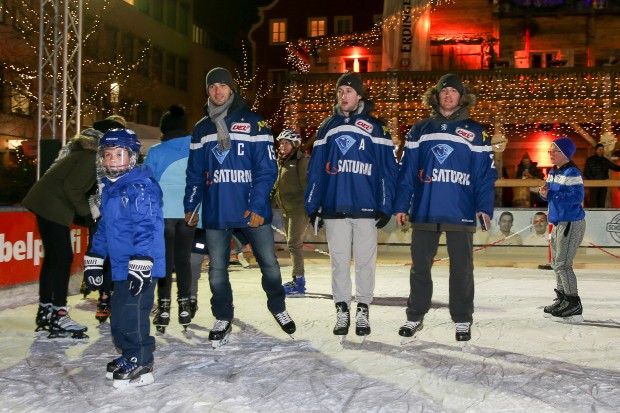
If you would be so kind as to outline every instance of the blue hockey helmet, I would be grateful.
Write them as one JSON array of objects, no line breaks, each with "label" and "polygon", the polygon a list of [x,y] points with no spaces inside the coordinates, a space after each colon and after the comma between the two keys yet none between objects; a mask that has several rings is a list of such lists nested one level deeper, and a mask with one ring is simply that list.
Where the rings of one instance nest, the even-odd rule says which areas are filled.
[{"label": "blue hockey helmet", "polygon": [[[141,144],[133,130],[132,129],[111,129],[107,131],[99,141],[98,162],[98,166],[107,178],[114,180],[117,179],[135,167],[140,150]],[[120,151],[115,151],[115,149],[123,149]]]}]

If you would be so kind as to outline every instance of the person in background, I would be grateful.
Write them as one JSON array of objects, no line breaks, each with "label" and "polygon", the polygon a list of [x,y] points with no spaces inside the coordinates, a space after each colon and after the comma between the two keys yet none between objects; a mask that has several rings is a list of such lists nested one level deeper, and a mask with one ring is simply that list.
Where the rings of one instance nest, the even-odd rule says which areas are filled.
[{"label": "person in background", "polygon": [[486,242],[490,244],[497,243],[501,245],[522,245],[523,241],[520,235],[516,234],[511,231],[514,223],[514,216],[510,211],[505,211],[501,213],[498,221],[499,231],[489,236]]},{"label": "person in background", "polygon": [[133,131],[129,129],[112,129],[105,133],[99,143],[98,161],[104,173],[101,208],[102,216],[91,246],[84,258],[84,279],[91,290],[98,288],[103,280],[103,265],[105,257],[110,257],[114,287],[111,304],[113,309],[110,320],[114,345],[121,350],[122,355],[106,365],[106,378],[113,379],[114,388],[141,386],[153,383],[153,349],[156,341],[150,334],[149,316],[154,300],[154,284],[151,279],[165,277],[164,222],[162,208],[162,192],[149,167],[145,165],[136,166],[141,145]]},{"label": "person in background", "polygon": [[305,153],[301,144],[301,136],[294,129],[284,129],[277,138],[279,144],[278,151],[278,178],[272,191],[271,196],[273,208],[282,208],[283,224],[287,245],[292,262],[292,280],[284,284],[285,294],[292,297],[305,295],[306,287],[303,247],[304,238],[309,219],[304,208],[304,195],[307,184],[307,174],[309,158]]},{"label": "person in background", "polygon": [[350,322],[350,307],[352,299],[351,262],[352,251],[355,263],[355,298],[357,302],[355,321],[355,333],[363,338],[370,334],[369,309],[374,293],[377,250],[377,229],[382,228],[388,223],[391,215],[398,165],[393,152],[394,144],[386,125],[370,113],[374,110],[374,104],[366,98],[360,74],[348,71],[338,79],[335,89],[336,101],[333,114],[324,120],[318,131],[308,169],[308,181],[305,194],[305,208],[313,226],[318,228],[320,219],[324,218],[331,263],[333,299],[336,307],[336,322],[333,332],[342,342],[348,333]]},{"label": "person in background", "polygon": [[194,127],[187,170],[186,187],[184,202],[186,223],[194,227],[199,219],[198,208],[202,205],[201,216],[210,258],[209,271],[209,282],[212,294],[211,308],[216,321],[208,336],[214,348],[226,343],[231,330],[234,311],[232,290],[229,278],[230,241],[235,229],[240,229],[249,241],[262,274],[261,284],[267,296],[267,307],[283,331],[292,336],[296,329],[295,324],[287,311],[279,264],[275,255],[274,240],[270,224],[272,216],[269,195],[277,176],[277,167],[271,131],[266,121],[248,108],[244,100],[234,89],[232,75],[228,70],[218,67],[209,71],[206,77],[206,86],[209,97],[204,109],[205,115]]},{"label": "person in background", "polygon": [[[620,166],[615,164],[608,158],[604,154],[604,146],[600,143],[595,146],[595,154],[587,159],[584,170],[584,178],[591,180],[605,180],[609,179],[609,171],[612,170],[617,172],[620,171]],[[588,208],[606,208],[607,187],[589,187]]]},{"label": "person in background", "polygon": [[474,277],[473,238],[478,220],[484,221],[483,230],[489,227],[493,213],[495,192],[494,185],[497,175],[490,140],[483,126],[470,118],[469,111],[475,104],[476,97],[472,90],[465,86],[458,75],[446,74],[440,78],[436,85],[425,92],[423,99],[424,104],[431,109],[431,117],[415,124],[408,133],[405,152],[399,173],[394,210],[398,223],[402,225],[409,215],[412,226],[411,254],[413,262],[410,277],[410,292],[406,311],[407,321],[399,330],[399,335],[403,337],[403,343],[411,339],[423,326],[423,318],[430,309],[433,290],[431,271],[441,235],[445,232],[450,265],[449,276],[449,306],[451,318],[455,324],[455,337],[458,342],[471,340],[471,327],[474,309]]},{"label": "person in background", "polygon": [[[537,162],[532,161],[527,151],[522,157],[517,169],[516,175],[516,179],[544,179],[544,173],[538,166]],[[547,205],[541,199],[538,194],[538,188],[536,187],[523,188],[528,189],[529,195],[529,206],[543,207]]]},{"label": "person in background", "polygon": [[556,298],[551,305],[544,307],[544,317],[551,317],[553,321],[568,322],[578,322],[583,321],[581,300],[578,294],[577,279],[572,266],[579,247],[584,237],[586,227],[585,212],[582,206],[584,199],[584,185],[582,176],[578,168],[571,159],[576,151],[576,146],[570,138],[562,137],[553,141],[549,149],[549,155],[554,167],[550,170],[545,184],[539,188],[541,197],[549,202],[548,219],[554,225],[550,236],[551,254],[551,265],[556,275]]},{"label": "person in background", "polygon": [[177,289],[178,322],[186,329],[191,320],[191,293],[192,275],[190,259],[195,229],[186,225],[184,209],[182,200],[184,195],[187,165],[190,149],[191,135],[187,130],[187,118],[184,106],[172,104],[160,120],[161,142],[149,148],[144,164],[150,167],[163,192],[163,211],[165,228],[164,232],[166,255],[166,277],[158,280],[158,307],[153,322],[159,332],[164,333],[170,321],[171,293],[173,277],[171,273],[176,272]]},{"label": "person in background", "polygon": [[532,225],[535,231],[523,238],[523,245],[534,245],[547,246],[549,241],[548,230],[548,218],[546,213],[542,212],[536,212],[533,217]]},{"label": "person in background", "polygon": [[69,151],[51,167],[29,191],[23,201],[23,205],[35,214],[45,254],[41,266],[39,284],[39,304],[36,317],[37,331],[49,331],[49,338],[71,337],[77,339],[89,338],[85,334],[87,327],[76,322],[70,318],[67,303],[68,289],[73,255],[70,227],[72,223],[89,228],[94,224],[87,197],[94,189],[96,182],[96,155],[98,140],[96,135],[84,132],[77,135],[72,139]]}]

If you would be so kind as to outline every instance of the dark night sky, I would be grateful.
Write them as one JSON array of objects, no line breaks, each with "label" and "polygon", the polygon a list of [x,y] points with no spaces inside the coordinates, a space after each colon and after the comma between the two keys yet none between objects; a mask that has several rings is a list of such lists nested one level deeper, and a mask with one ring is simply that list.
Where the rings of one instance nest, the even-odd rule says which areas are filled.
[{"label": "dark night sky", "polygon": [[195,0],[194,9],[195,13],[194,17],[197,25],[202,27],[211,35],[228,44],[233,48],[240,49],[241,45],[241,41],[247,39],[247,34],[254,23],[258,22],[258,7],[267,5],[273,2],[273,0]]}]

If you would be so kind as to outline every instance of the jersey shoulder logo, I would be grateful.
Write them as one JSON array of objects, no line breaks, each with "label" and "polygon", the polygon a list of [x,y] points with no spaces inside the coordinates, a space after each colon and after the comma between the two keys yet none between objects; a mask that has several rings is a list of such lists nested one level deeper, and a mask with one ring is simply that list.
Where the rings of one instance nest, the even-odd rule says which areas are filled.
[{"label": "jersey shoulder logo", "polygon": [[442,165],[444,162],[454,150],[453,148],[446,144],[438,144],[431,149],[432,152],[436,158]]},{"label": "jersey shoulder logo", "polygon": [[244,133],[249,134],[251,130],[251,125],[248,123],[244,123],[236,122],[232,124],[230,129],[232,133],[233,132]]},{"label": "jersey shoulder logo", "polygon": [[466,129],[462,128],[459,127],[458,129],[457,127],[455,133],[460,136],[471,142],[475,137],[475,133]]},{"label": "jersey shoulder logo", "polygon": [[342,154],[345,155],[348,151],[354,144],[357,141],[352,137],[347,135],[343,135],[336,138],[336,142]]},{"label": "jersey shoulder logo", "polygon": [[360,119],[358,119],[357,121],[356,119],[355,125],[360,128],[369,133],[372,133],[373,129],[374,129],[372,124],[364,120]]},{"label": "jersey shoulder logo", "polygon": [[221,165],[226,157],[230,151],[231,150],[225,150],[227,151],[220,152],[217,145],[212,148],[212,152],[220,164]]}]

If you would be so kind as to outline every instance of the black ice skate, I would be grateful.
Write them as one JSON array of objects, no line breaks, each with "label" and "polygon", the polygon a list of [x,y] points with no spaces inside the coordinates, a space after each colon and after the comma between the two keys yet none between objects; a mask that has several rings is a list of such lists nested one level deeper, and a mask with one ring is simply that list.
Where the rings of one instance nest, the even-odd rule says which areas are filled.
[{"label": "black ice skate", "polygon": [[274,317],[283,331],[290,335],[291,338],[294,339],[293,335],[296,330],[296,326],[294,322],[286,310],[282,312],[273,314]]},{"label": "black ice skate", "polygon": [[460,322],[455,323],[455,331],[456,329],[455,335],[456,341],[469,341],[471,338],[471,323],[467,322]]},{"label": "black ice skate", "polygon": [[145,386],[154,382],[154,378],[152,372],[152,364],[148,365],[138,365],[135,356],[117,369],[113,374],[113,387],[119,389],[121,388]]},{"label": "black ice skate", "polygon": [[400,328],[398,333],[403,338],[401,341],[401,345],[405,345],[415,340],[416,333],[423,329],[423,320],[418,321],[408,321],[402,326]]},{"label": "black ice skate", "polygon": [[572,296],[566,295],[564,300],[559,307],[552,311],[552,321],[571,323],[572,322],[579,323],[584,321],[582,314],[582,305],[579,296]]},{"label": "black ice skate", "polygon": [[178,302],[178,312],[179,310],[178,319],[179,323],[183,326],[185,332],[187,329],[187,327],[191,321],[190,302],[188,298],[179,298],[177,302]]},{"label": "black ice skate", "polygon": [[61,307],[57,308],[53,308],[51,319],[51,328],[50,333],[48,336],[49,339],[59,339],[68,338],[74,340],[88,340],[89,336],[85,334],[87,327],[77,323],[70,318],[68,314],[68,307]]},{"label": "black ice skate", "polygon": [[49,331],[51,324],[52,308],[52,304],[48,303],[39,303],[39,305],[35,321],[37,326],[35,332],[45,331]]},{"label": "black ice skate", "polygon": [[357,303],[356,322],[356,335],[361,336],[361,343],[363,343],[366,336],[370,334],[371,330],[369,322],[369,309],[367,304],[361,303]]},{"label": "black ice skate", "polygon": [[348,334],[350,323],[350,314],[349,309],[347,303],[343,302],[339,302],[335,304],[337,313],[337,321],[335,327],[334,325],[333,334],[339,336],[340,345],[342,344],[346,338],[347,333]]},{"label": "black ice skate", "polygon": [[110,305],[110,296],[106,294],[102,294],[98,301],[97,309],[95,317],[101,324],[105,323],[111,314]]},{"label": "black ice skate", "polygon": [[555,299],[551,305],[545,306],[543,310],[544,312],[544,317],[547,318],[552,317],[552,312],[558,308],[562,303],[565,300],[566,296],[563,292],[556,289],[554,289],[555,292],[557,297]]},{"label": "black ice skate", "polygon": [[153,323],[156,327],[157,332],[163,334],[170,321],[170,312],[171,304],[170,299],[158,299],[158,307],[156,311]]},{"label": "black ice skate", "polygon": [[106,379],[112,380],[114,372],[116,371],[127,363],[129,361],[124,356],[120,356],[107,364],[106,369]]},{"label": "black ice skate", "polygon": [[189,304],[190,306],[190,318],[193,319],[198,309],[197,299],[195,298],[190,298]]},{"label": "black ice skate", "polygon": [[211,342],[212,346],[214,349],[222,346],[228,343],[229,337],[231,330],[232,326],[230,321],[222,320],[216,320],[214,326],[211,330],[209,334],[208,338]]}]

